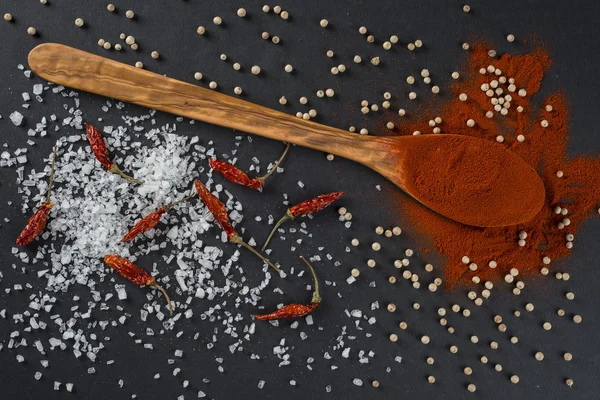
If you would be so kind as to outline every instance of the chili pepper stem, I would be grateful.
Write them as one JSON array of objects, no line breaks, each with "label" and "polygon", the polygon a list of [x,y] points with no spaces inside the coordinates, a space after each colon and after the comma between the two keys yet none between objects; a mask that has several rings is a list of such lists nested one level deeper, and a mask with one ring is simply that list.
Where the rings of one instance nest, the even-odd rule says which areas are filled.
[{"label": "chili pepper stem", "polygon": [[162,208],[166,211],[172,208],[181,203],[191,199],[196,196],[197,193],[194,193],[184,198],[167,205],[163,206]]},{"label": "chili pepper stem", "polygon": [[319,292],[319,283],[315,272],[314,269],[310,263],[303,256],[299,256],[306,264],[310,270],[313,276],[315,287],[311,303],[319,303],[323,300],[322,299]]},{"label": "chili pepper stem", "polygon": [[53,156],[50,175],[48,188],[45,202],[46,204],[50,204],[50,196],[51,188],[53,184],[55,167],[56,153],[57,155],[56,145],[54,145],[53,150]]},{"label": "chili pepper stem", "polygon": [[168,303],[170,314],[170,316],[173,316],[173,311],[172,304],[170,298],[166,292],[163,287],[158,284],[157,284],[155,280],[154,280],[148,284],[151,286],[161,291],[162,293],[165,297]]},{"label": "chili pepper stem", "polygon": [[288,209],[285,214],[275,225],[268,236],[264,244],[261,249],[261,251],[264,251],[275,233],[282,223],[288,220],[293,219],[294,219],[294,217]]},{"label": "chili pepper stem", "polygon": [[120,176],[128,181],[139,184],[143,184],[143,181],[138,180],[130,176],[125,174],[124,172],[120,170],[118,166],[113,162],[109,170],[112,173],[116,174]]},{"label": "chili pepper stem", "polygon": [[267,178],[275,172],[287,154],[292,144],[288,143],[287,143],[284,151],[278,160],[274,165],[264,176],[256,178],[259,181],[264,185],[265,182]]},{"label": "chili pepper stem", "polygon": [[251,246],[245,242],[237,235],[237,234],[230,237],[230,241],[233,243],[241,245],[252,252],[271,267],[277,271],[280,274],[281,270],[261,254]]}]

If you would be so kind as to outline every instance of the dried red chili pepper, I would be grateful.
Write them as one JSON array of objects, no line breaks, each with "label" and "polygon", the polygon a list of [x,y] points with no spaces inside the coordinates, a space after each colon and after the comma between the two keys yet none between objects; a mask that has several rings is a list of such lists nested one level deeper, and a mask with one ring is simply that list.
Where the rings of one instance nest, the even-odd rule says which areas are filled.
[{"label": "dried red chili pepper", "polygon": [[50,202],[50,196],[51,188],[53,184],[55,167],[56,153],[56,146],[54,146],[52,163],[50,176],[46,199],[30,219],[16,240],[16,244],[20,246],[26,246],[33,242],[33,241],[44,229],[46,227],[48,214],[55,204]]},{"label": "dried red chili pepper", "polygon": [[215,196],[211,193],[201,181],[195,179],[194,183],[197,191],[201,199],[207,207],[217,222],[222,228],[229,238],[230,242],[241,245],[253,253],[275,270],[280,274],[280,269],[271,262],[251,246],[242,240],[240,236],[236,232],[229,220],[227,210],[224,204]]},{"label": "dried red chili pepper", "polygon": [[173,311],[171,301],[165,290],[156,282],[155,278],[139,267],[123,257],[114,254],[110,254],[104,257],[104,262],[128,280],[138,286],[146,285],[154,287],[162,292],[166,299],[167,300],[171,316],[173,315]]},{"label": "dried red chili pepper", "polygon": [[298,216],[310,214],[319,211],[333,203],[343,195],[343,192],[332,192],[332,193],[320,195],[313,199],[304,201],[288,209],[283,217],[277,222],[267,238],[261,250],[264,251],[272,237],[281,224],[289,219],[293,219]]},{"label": "dried red chili pepper", "polygon": [[236,184],[247,187],[257,190],[262,188],[262,183],[256,178],[252,179],[244,172],[228,162],[211,158],[209,160],[209,164],[213,170],[217,172],[222,174],[227,180]]},{"label": "dried red chili pepper", "polygon": [[213,159],[209,159],[209,163],[212,169],[217,172],[222,174],[227,180],[236,184],[258,190],[263,188],[266,180],[269,176],[275,172],[286,155],[291,145],[288,143],[283,153],[279,159],[269,171],[263,177],[251,178],[244,172],[233,165],[225,161]]},{"label": "dried red chili pepper", "polygon": [[131,182],[139,184],[143,184],[143,182],[125,174],[119,168],[113,161],[109,159],[108,151],[104,139],[97,128],[87,123],[84,123],[86,130],[88,140],[93,153],[98,161],[110,172],[118,175]]},{"label": "dried red chili pepper", "polygon": [[162,215],[175,206],[196,196],[195,193],[175,202],[162,207],[143,218],[137,223],[134,226],[121,240],[121,242],[130,242],[139,235],[155,227],[159,222]]},{"label": "dried red chili pepper", "polygon": [[227,210],[224,204],[210,192],[202,182],[195,179],[194,184],[196,189],[201,199],[207,207],[217,222],[225,232],[229,238],[236,235],[235,229],[234,229],[229,220]]},{"label": "dried red chili pepper", "polygon": [[319,286],[315,271],[310,263],[302,256],[300,257],[306,264],[312,273],[315,284],[315,290],[312,297],[311,304],[306,305],[302,304],[289,304],[269,314],[255,315],[255,318],[261,320],[273,320],[277,319],[301,317],[309,314],[321,303],[322,299],[319,293]]}]

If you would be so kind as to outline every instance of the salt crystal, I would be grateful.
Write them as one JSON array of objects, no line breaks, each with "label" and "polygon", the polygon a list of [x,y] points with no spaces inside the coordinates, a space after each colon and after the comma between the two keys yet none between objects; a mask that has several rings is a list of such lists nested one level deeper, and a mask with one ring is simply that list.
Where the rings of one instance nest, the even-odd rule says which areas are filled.
[{"label": "salt crystal", "polygon": [[177,261],[178,266],[183,270],[187,270],[189,267],[189,265],[184,261],[180,258],[178,258]]},{"label": "salt crystal", "polygon": [[180,287],[183,292],[187,292],[188,288],[185,282],[185,273],[182,274],[183,271],[179,270],[180,271],[176,271],[176,279]]},{"label": "salt crystal", "polygon": [[125,285],[117,284],[119,285],[115,285],[115,289],[119,300],[126,300],[127,298],[127,293],[125,287]]},{"label": "salt crystal", "polygon": [[354,378],[353,380],[353,384],[357,386],[361,386],[363,385],[363,381],[362,380],[358,378]]},{"label": "salt crystal", "polygon": [[174,226],[168,231],[167,236],[169,239],[174,240],[177,238],[178,234],[178,226]]},{"label": "salt crystal", "polygon": [[74,384],[72,383],[68,383],[64,386],[66,386],[66,390],[69,392],[72,392],[74,387]]},{"label": "salt crystal", "polygon": [[260,380],[258,383],[258,387],[259,389],[263,389],[264,385],[265,385],[265,381],[264,380]]},{"label": "salt crystal", "polygon": [[16,126],[20,126],[22,124],[23,118],[24,118],[22,114],[17,111],[15,111],[9,115],[9,118],[14,125]]},{"label": "salt crystal", "polygon": [[42,94],[43,90],[43,85],[41,84],[37,84],[33,85],[33,94],[38,95]]},{"label": "salt crystal", "polygon": [[61,383],[56,381],[54,381],[54,383],[53,387],[55,391],[61,390],[60,389],[60,387]]}]

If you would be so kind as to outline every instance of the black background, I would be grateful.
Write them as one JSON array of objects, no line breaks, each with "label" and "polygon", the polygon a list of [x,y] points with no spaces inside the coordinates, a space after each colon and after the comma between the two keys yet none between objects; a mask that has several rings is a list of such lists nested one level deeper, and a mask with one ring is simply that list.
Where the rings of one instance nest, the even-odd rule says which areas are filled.
[{"label": "black background", "polygon": [[[111,338],[95,365],[97,373],[88,375],[89,361],[74,358],[70,352],[55,351],[42,358],[31,346],[34,339],[52,336],[39,332],[27,337],[30,347],[0,351],[2,398],[129,398],[135,393],[140,398],[194,398],[201,389],[211,398],[385,398],[596,399],[600,348],[596,332],[598,328],[598,220],[591,220],[578,232],[576,249],[563,267],[573,275],[569,283],[547,278],[528,286],[520,297],[494,292],[494,298],[467,318],[449,317],[457,332],[450,336],[437,322],[435,310],[455,303],[469,305],[463,293],[416,291],[403,281],[393,286],[386,282],[388,275],[398,273],[390,264],[407,248],[416,246],[409,225],[400,239],[381,240],[385,249],[376,255],[364,246],[350,254],[343,251],[353,236],[368,244],[376,238],[373,227],[399,225],[401,217],[389,197],[394,187],[373,172],[343,159],[328,162],[322,153],[295,147],[285,163],[285,174],[276,177],[261,196],[240,188],[229,188],[245,205],[245,225],[257,237],[263,237],[270,227],[255,222],[253,216],[281,213],[281,193],[288,193],[292,202],[335,189],[348,192],[341,203],[354,213],[352,229],[345,229],[331,209],[308,223],[313,237],[302,244],[302,254],[316,254],[320,245],[342,262],[341,268],[328,261],[319,266],[321,278],[337,282],[338,287],[325,286],[325,304],[314,313],[315,326],[300,325],[310,337],[303,342],[287,322],[276,328],[262,324],[242,355],[231,356],[224,341],[207,351],[213,326],[198,320],[182,328],[184,335],[176,339],[175,332],[144,338],[145,325],[136,316],[143,294],[132,294],[124,307],[135,315],[127,325],[109,329],[102,334]],[[107,13],[104,1],[51,0],[46,7],[35,0],[1,0],[0,13],[12,12],[14,23],[0,22],[0,144],[8,143],[10,150],[26,146],[26,129],[42,116],[60,112],[61,98],[45,94],[45,102],[23,112],[21,95],[40,79],[26,79],[16,64],[26,64],[27,52],[43,41],[59,42],[132,64],[139,59],[150,70],[192,83],[195,70],[205,73],[201,86],[217,80],[220,90],[231,95],[235,86],[241,86],[248,100],[292,113],[309,110],[296,101],[305,94],[319,113],[317,121],[345,129],[352,124],[374,131],[374,116],[363,117],[359,110],[360,100],[381,101],[381,94],[388,90],[400,97],[393,106],[415,110],[419,103],[408,105],[405,77],[429,67],[435,83],[445,87],[451,72],[467,58],[460,46],[465,40],[488,39],[499,53],[527,51],[523,39],[545,43],[554,61],[538,97],[562,88],[572,104],[570,153],[600,153],[598,61],[598,1],[472,1],[472,13],[464,14],[460,1],[278,1],[291,15],[289,22],[260,10],[263,3],[220,1],[118,1],[118,13]],[[7,318],[0,321],[0,339],[6,346],[10,332],[24,328],[12,321],[11,313],[24,309],[30,294],[44,289],[44,280],[37,280],[34,267],[26,275],[10,266],[18,261],[10,254],[14,240],[28,216],[21,215],[14,168],[0,169],[1,208],[0,257],[3,289],[28,282],[35,288],[8,294],[0,291],[0,309],[7,309]],[[330,349],[344,324],[354,333],[353,322],[343,311],[357,308],[378,318],[376,323],[345,344],[354,350],[349,361]],[[219,153],[230,150],[234,136],[230,130],[198,123],[178,131],[214,140]],[[249,165],[252,156],[272,160],[280,153],[280,144],[257,138],[240,148],[241,165]],[[88,120],[103,116],[107,124],[119,124],[122,113],[104,115],[100,110],[103,98],[82,93],[82,110]],[[56,136],[74,132],[64,129],[40,140],[30,150],[28,168],[39,170]],[[100,37],[117,44],[121,31],[136,36],[140,51],[105,51],[95,44]],[[399,35],[401,44],[421,38],[425,46],[413,55],[400,45],[385,53],[380,43],[394,33]],[[284,337],[293,348],[292,365],[281,369],[271,350]],[[511,346],[506,335],[496,331],[491,317],[500,312],[521,342]],[[352,64],[353,54],[382,57],[380,67]],[[584,317],[581,326],[555,316],[558,306]],[[376,354],[369,364],[359,364],[355,357],[357,349],[373,350]],[[7,116],[18,109],[28,117],[23,127],[14,127]],[[290,298],[266,291],[262,304],[269,307]],[[510,314],[531,300],[537,307],[517,320]],[[128,335],[131,330],[155,346],[155,351],[145,350]],[[68,313],[73,292],[58,295],[61,313]],[[337,91],[335,99],[318,100],[314,92],[331,87]],[[379,41],[369,45],[357,30],[364,24]],[[353,266],[363,273],[356,284],[349,286],[344,282]],[[295,284],[289,280],[277,285],[300,302]],[[264,30],[283,38],[279,46],[259,39]],[[328,70],[341,62],[351,67],[344,75],[333,76]],[[185,352],[173,365],[166,364],[176,348]],[[264,71],[258,78],[249,73],[249,68],[257,63]],[[395,315],[387,312],[383,306],[392,301],[399,307]],[[224,357],[225,374],[218,372],[215,357]],[[75,382],[75,394],[65,394],[64,382]],[[544,351],[546,358],[541,364],[532,358],[536,350]],[[205,25],[209,34],[202,38],[195,33],[197,25]],[[563,294],[569,289],[577,295],[575,301],[565,302]],[[146,111],[131,105],[124,111],[135,116]],[[371,271],[364,263],[373,256],[380,264]],[[174,122],[174,117],[158,113],[158,123]],[[398,333],[398,321],[407,320],[410,330]],[[249,11],[244,20],[234,14],[241,5]],[[273,246],[282,259],[287,251],[284,243]],[[492,351],[487,345],[491,339],[500,341],[500,350]],[[383,308],[372,313],[368,305],[379,299]],[[215,14],[225,19],[221,28],[211,24]],[[73,22],[79,16],[86,21],[85,29],[76,28]],[[64,383],[60,393],[51,390],[54,379]],[[428,333],[433,343],[425,347],[418,339]],[[38,359],[49,358],[52,367],[44,371]],[[477,384],[477,393],[469,394],[464,387],[471,382]],[[40,36],[27,36],[27,26],[36,26]],[[545,319],[555,326],[549,333],[540,328]],[[240,73],[233,70],[230,63],[238,61],[245,67]],[[476,371],[469,378],[461,372],[467,364]],[[518,385],[511,384],[508,377],[515,372],[521,378]],[[123,15],[128,8],[137,12],[133,22]],[[393,345],[386,338],[393,331],[401,338]],[[328,30],[318,27],[322,17],[331,21]],[[253,352],[267,356],[258,362],[248,359]],[[478,346],[467,342],[471,333],[480,337]],[[291,76],[282,70],[288,62],[296,68]],[[448,353],[450,343],[460,346],[458,355]],[[569,364],[561,357],[566,350],[575,356]],[[492,361],[485,366],[477,361],[484,353]],[[314,356],[313,371],[306,369],[306,358]],[[366,382],[361,388],[351,384],[355,376]],[[336,51],[333,61],[324,56],[327,48]],[[518,38],[512,45],[504,39],[509,32]],[[576,382],[570,390],[563,382],[568,376]],[[289,106],[279,106],[278,98],[285,94]],[[418,266],[436,259],[416,257]],[[424,363],[428,355],[437,359],[433,367]],[[161,59],[151,60],[150,51],[159,50]],[[28,362],[16,363],[15,354],[23,354]],[[416,313],[410,305],[417,300],[423,307]],[[45,373],[41,381],[34,381],[35,370]],[[497,361],[505,367],[501,373],[492,370]],[[378,390],[370,386],[372,378],[382,382]],[[323,351],[329,351],[335,360],[323,360]],[[230,56],[226,64],[218,59],[221,52]],[[425,379],[433,374],[438,381],[432,386]],[[176,378],[171,374],[174,366],[183,370]],[[259,379],[267,381],[264,390],[257,389]],[[191,382],[186,390],[180,384],[185,378]],[[198,342],[190,339],[196,331],[201,334]],[[402,364],[394,362],[395,355],[403,356]],[[298,179],[307,184],[303,190],[297,186]],[[418,92],[428,98],[421,82]],[[151,378],[160,372],[161,380]]]}]

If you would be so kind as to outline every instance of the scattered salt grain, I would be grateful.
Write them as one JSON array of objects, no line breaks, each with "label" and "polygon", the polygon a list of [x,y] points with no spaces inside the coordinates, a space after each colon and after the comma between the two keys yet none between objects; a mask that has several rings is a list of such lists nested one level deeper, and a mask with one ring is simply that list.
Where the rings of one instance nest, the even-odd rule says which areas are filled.
[{"label": "scattered salt grain", "polygon": [[20,126],[22,123],[24,118],[22,114],[17,111],[15,111],[9,115],[9,118],[14,125],[16,126]]}]

